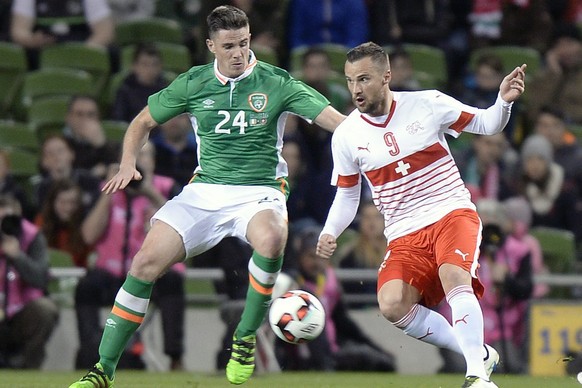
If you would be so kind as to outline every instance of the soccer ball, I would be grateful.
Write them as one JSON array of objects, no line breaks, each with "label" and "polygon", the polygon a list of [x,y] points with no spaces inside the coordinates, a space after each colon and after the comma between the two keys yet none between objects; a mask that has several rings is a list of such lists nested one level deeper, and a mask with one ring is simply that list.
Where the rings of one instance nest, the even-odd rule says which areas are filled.
[{"label": "soccer ball", "polygon": [[273,300],[269,313],[269,322],[272,329],[277,336],[284,341],[289,343],[296,344],[310,341],[316,338],[323,331],[325,324],[325,312],[321,303],[314,295],[302,290],[292,290]]}]

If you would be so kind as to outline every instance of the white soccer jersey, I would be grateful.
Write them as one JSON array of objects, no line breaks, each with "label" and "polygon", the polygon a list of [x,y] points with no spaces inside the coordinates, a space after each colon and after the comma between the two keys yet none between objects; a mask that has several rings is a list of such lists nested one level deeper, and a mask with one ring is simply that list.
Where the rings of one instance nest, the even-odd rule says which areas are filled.
[{"label": "white soccer jersey", "polygon": [[434,223],[453,210],[463,208],[475,209],[445,139],[445,132],[457,138],[462,130],[474,133],[495,133],[503,129],[509,115],[498,114],[505,109],[509,113],[511,105],[499,100],[497,113],[468,106],[436,90],[415,92],[393,92],[394,100],[388,115],[373,118],[354,110],[335,131],[332,140],[332,148],[334,163],[333,184],[341,188],[359,186],[361,173],[365,178],[372,192],[374,203],[385,218],[385,235],[388,242]]}]

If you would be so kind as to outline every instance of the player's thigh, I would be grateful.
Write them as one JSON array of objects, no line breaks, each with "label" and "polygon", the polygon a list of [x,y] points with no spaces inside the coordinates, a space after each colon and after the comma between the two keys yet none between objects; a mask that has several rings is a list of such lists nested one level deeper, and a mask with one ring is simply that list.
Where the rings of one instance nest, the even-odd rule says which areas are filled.
[{"label": "player's thigh", "polygon": [[438,223],[436,232],[438,236],[435,240],[435,253],[437,264],[440,270],[440,278],[445,292],[449,291],[456,286],[464,284],[473,286],[476,293],[480,295],[482,287],[477,278],[479,247],[481,240],[481,222],[476,212],[470,209],[461,209],[451,212]]},{"label": "player's thigh", "polygon": [[392,280],[400,280],[405,284],[414,288],[420,296],[415,302],[419,302],[427,306],[432,306],[437,305],[444,296],[438,273],[438,269],[434,254],[430,245],[429,231],[425,230],[421,230],[412,234],[407,235],[390,242],[385,259],[380,267],[378,279],[378,292],[387,283]]},{"label": "player's thigh", "polygon": [[[152,222],[152,232],[155,228],[160,229],[158,220],[172,229],[174,233],[161,231],[162,235],[167,235],[177,247],[171,248],[171,256],[181,253],[181,259],[195,256],[208,250],[220,242],[223,238],[227,236],[234,223],[225,206],[227,199],[222,199],[221,185],[212,185],[196,183],[187,185],[180,194],[170,200],[153,215]],[[149,242],[154,246],[159,237],[155,234]],[[165,257],[170,254],[162,252]],[[155,246],[151,248],[159,250]]]},{"label": "player's thigh", "polygon": [[282,251],[286,243],[288,231],[288,221],[286,203],[286,199],[283,193],[275,189],[268,187],[245,187],[241,190],[240,197],[241,202],[237,205],[234,235],[250,243],[253,248],[263,255],[269,256],[274,254],[278,251]]}]

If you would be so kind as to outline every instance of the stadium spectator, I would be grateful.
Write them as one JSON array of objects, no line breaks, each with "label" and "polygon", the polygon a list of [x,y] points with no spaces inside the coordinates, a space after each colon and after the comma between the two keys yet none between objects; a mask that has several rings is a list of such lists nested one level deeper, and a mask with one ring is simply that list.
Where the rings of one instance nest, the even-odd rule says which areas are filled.
[{"label": "stadium spectator", "polygon": [[164,88],[168,83],[163,73],[163,63],[161,54],[158,48],[153,43],[143,43],[138,45],[135,49],[133,57],[131,71],[123,81],[117,90],[115,100],[111,110],[111,118],[115,120],[120,120],[129,123],[147,104],[147,100],[149,96]]},{"label": "stadium spectator", "polygon": [[34,180],[34,190],[36,203],[40,209],[46,201],[45,200],[50,188],[54,182],[64,179],[70,180],[76,183],[82,189],[81,199],[83,214],[87,214],[88,212],[96,202],[100,194],[100,180],[89,171],[81,168],[74,168],[75,153],[71,145],[62,135],[55,134],[49,136],[43,140],[40,153],[40,174]]},{"label": "stadium spectator", "polygon": [[82,201],[82,188],[72,181],[67,179],[54,180],[47,190],[46,199],[41,205],[41,210],[36,218],[35,223],[41,230],[47,241],[48,247],[68,252],[71,256],[73,264],[78,267],[86,268],[88,263],[88,257],[92,250],[90,246],[84,242],[80,225],[82,225],[85,214]]},{"label": "stadium spectator", "polygon": [[288,273],[294,280],[298,288],[309,292],[317,297],[321,302],[326,313],[325,328],[321,335],[307,344],[293,345],[276,340],[276,353],[280,366],[285,370],[323,370],[354,371],[377,371],[390,372],[395,370],[395,361],[393,355],[389,353],[371,340],[350,316],[343,295],[343,291],[333,268],[329,262],[316,256],[317,241],[321,227],[312,226],[305,229],[296,236],[299,246],[295,260],[298,264],[297,270]]},{"label": "stadium spectator", "polygon": [[541,52],[545,52],[548,44],[548,36],[550,36],[554,24],[551,16],[548,10],[550,3],[564,3],[568,1],[562,1],[552,2],[545,0],[530,0],[526,1],[516,0],[511,0],[502,2],[502,14],[500,44],[531,47]]},{"label": "stadium spectator", "polygon": [[575,234],[577,243],[582,241],[582,225],[580,221],[580,211],[577,206],[579,194],[574,182],[566,177],[564,169],[554,161],[552,145],[544,136],[535,134],[525,139],[521,151],[521,165],[518,171],[518,177],[514,180],[516,184],[515,194],[524,196],[531,206],[533,213],[532,226],[545,226],[570,230]]},{"label": "stadium spectator", "polygon": [[65,119],[65,127],[63,132],[67,140],[75,152],[75,156],[73,164],[74,168],[79,168],[90,170],[93,175],[100,179],[104,179],[108,170],[109,165],[117,162],[119,155],[120,147],[118,143],[107,139],[100,122],[100,110],[97,102],[93,97],[78,95],[72,97],[69,103]]},{"label": "stadium spectator", "polygon": [[[489,135],[501,132],[509,119],[512,102],[520,97],[525,87],[525,64],[514,69],[501,81],[497,101],[488,109],[479,109],[464,104],[438,91],[394,92],[389,89],[390,74],[388,57],[381,47],[373,43],[366,43],[348,51],[345,74],[356,108],[337,128],[332,139],[334,166],[333,184],[339,187],[317,246],[317,253],[326,258],[331,257],[337,247],[337,238],[353,220],[359,204],[363,175],[367,181],[375,203],[384,216],[388,253],[378,272],[378,303],[383,316],[406,334],[437,346],[449,348],[464,355],[467,365],[464,387],[496,387],[489,377],[499,357],[492,347],[483,344],[483,317],[478,301],[484,290],[476,275],[478,242],[480,238],[481,223],[445,141],[445,132],[456,137],[461,131]],[[452,310],[453,326],[443,316],[427,308],[438,304],[445,297]]]},{"label": "stadium spectator", "polygon": [[8,151],[0,148],[0,195],[10,195],[15,198],[20,204],[22,211],[24,217],[29,220],[33,220],[36,213],[36,207],[32,202],[24,188],[15,178],[12,173]]},{"label": "stadium spectator", "polygon": [[171,177],[179,184],[184,185],[188,183],[192,177],[195,169],[198,165],[197,150],[197,145],[191,123],[187,115],[181,115],[167,121],[159,127],[159,131],[151,137],[156,149],[156,173],[160,175]]},{"label": "stadium spectator", "polygon": [[582,103],[582,62],[582,37],[577,25],[563,25],[556,26],[548,49],[545,53],[545,61],[544,66],[532,79],[529,87],[526,112],[530,123],[534,122],[542,107],[547,106],[561,109],[564,113],[573,123],[582,124],[582,110],[578,108]]},{"label": "stadium spectator", "polygon": [[369,24],[367,10],[363,0],[290,0],[288,7],[288,25],[287,32],[288,46],[290,50],[303,46],[312,46],[327,43],[333,43],[343,45],[347,47],[353,47],[369,39]]},{"label": "stadium spectator", "polygon": [[513,186],[510,179],[513,179],[517,162],[513,160],[518,157],[513,149],[512,150],[503,132],[490,136],[483,136],[477,135],[472,137],[471,146],[468,150],[460,150],[455,156],[461,177],[470,193],[472,201],[475,202],[482,198],[496,199],[501,200],[506,198],[512,194]]},{"label": "stadium spectator", "polygon": [[61,42],[72,41],[80,41],[92,46],[107,47],[113,42],[115,35],[115,30],[110,8],[106,0],[77,0],[66,2],[56,0],[50,1],[24,0],[14,0],[12,5],[10,31],[12,41],[28,49],[31,69],[38,67],[38,52],[44,48]]},{"label": "stadium spectator", "polygon": [[420,84],[414,73],[414,70],[410,54],[403,49],[397,49],[389,54],[391,67],[390,68],[391,72],[390,89],[396,91],[411,91],[420,90],[421,88]]},{"label": "stadium spectator", "polygon": [[[113,305],[118,290],[131,263],[131,259],[138,250],[149,228],[149,219],[166,201],[177,192],[175,182],[170,178],[154,175],[154,146],[148,142],[140,151],[137,161],[137,166],[142,173],[143,179],[134,183],[124,191],[120,191],[112,195],[103,193],[81,226],[83,238],[86,244],[93,245],[96,253],[96,263],[78,283],[75,294],[75,303],[80,347],[75,364],[75,368],[89,368],[95,361],[101,335],[99,313],[100,307]],[[161,312],[164,343],[164,351],[170,358],[170,369],[182,369],[185,300],[184,291],[184,263],[178,263],[164,275],[159,278],[153,291],[152,299]],[[127,353],[128,362],[139,348],[133,346]],[[110,171],[116,170],[112,166]]]},{"label": "stadium spectator", "polygon": [[20,203],[9,195],[0,195],[0,346],[0,363],[4,367],[34,369],[40,369],[45,357],[45,347],[57,323],[59,313],[58,308],[46,293],[49,263],[45,238],[35,225],[22,218]]},{"label": "stadium spectator", "polygon": [[[503,79],[504,75],[504,70],[502,61],[500,57],[494,54],[485,54],[477,58],[474,71],[470,71],[461,90],[457,94],[457,98],[464,103],[476,107],[485,109],[495,102],[498,92],[498,86]],[[516,118],[520,108],[517,101],[512,108],[513,114],[504,130],[505,136],[510,142],[513,145],[517,144],[515,129]]]},{"label": "stadium spectator", "polygon": [[[357,234],[347,242],[338,251],[334,258],[340,268],[374,269],[377,270],[382,262],[386,254],[386,238],[384,235],[384,218],[372,202],[362,202],[359,208],[356,216],[357,226]],[[376,294],[376,281],[356,281],[343,283],[345,291],[350,294]]]},{"label": "stadium spectator", "polygon": [[[330,100],[331,105],[343,113],[347,113],[352,107],[349,94],[345,86],[345,78],[332,70],[330,56],[324,49],[316,47],[311,47],[303,54],[301,64],[301,73],[297,74],[298,78],[321,93]],[[331,154],[329,150],[331,133],[324,131],[314,123],[309,123],[296,116],[290,116],[287,121],[286,132],[298,131],[306,147],[307,157],[312,169],[325,174],[331,167]],[[317,218],[318,223],[323,223],[323,219]]]},{"label": "stadium spectator", "polygon": [[554,161],[563,168],[567,179],[572,179],[576,184],[578,191],[582,190],[582,148],[579,143],[574,134],[568,130],[567,120],[561,110],[557,108],[542,107],[535,121],[533,130],[537,134],[542,135],[548,139],[551,144],[553,149]]},{"label": "stadium spectator", "polygon": [[325,220],[326,214],[325,209],[328,209],[333,199],[333,191],[326,188],[322,187],[318,172],[311,167],[310,158],[307,154],[306,149],[304,144],[299,136],[285,136],[284,145],[282,151],[282,156],[287,163],[288,173],[288,182],[291,189],[287,204],[289,214],[290,234],[296,229],[301,228],[301,225],[313,223],[320,223]]},{"label": "stadium spectator", "polygon": [[113,21],[116,25],[120,23],[128,21],[148,19],[154,16],[156,11],[156,0],[107,0],[109,6],[111,10]]}]

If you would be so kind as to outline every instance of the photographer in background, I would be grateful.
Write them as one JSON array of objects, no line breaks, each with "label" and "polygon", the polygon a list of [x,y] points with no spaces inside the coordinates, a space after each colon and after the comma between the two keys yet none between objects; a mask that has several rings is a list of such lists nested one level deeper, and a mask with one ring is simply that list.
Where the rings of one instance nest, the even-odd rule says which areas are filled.
[{"label": "photographer in background", "polygon": [[[141,245],[150,226],[149,222],[151,217],[169,198],[177,193],[178,187],[173,179],[154,174],[155,164],[155,148],[149,141],[138,154],[137,167],[144,178],[139,181],[132,181],[123,191],[119,191],[112,195],[102,193],[94,207],[82,223],[81,233],[86,244],[93,246],[97,256],[96,263],[78,283],[75,294],[75,306],[77,318],[80,348],[78,352],[75,367],[79,369],[89,368],[95,363],[102,332],[99,316],[100,308],[113,305],[117,292],[121,286],[130,267],[131,261]],[[152,293],[152,300],[161,311],[164,345],[164,351],[170,358],[170,370],[182,369],[184,312],[185,308],[184,279],[185,263],[178,263],[172,267],[157,281]],[[119,368],[141,369],[145,367],[141,359],[143,347],[137,335],[136,341],[129,344],[119,363]],[[113,165],[110,169],[110,174],[118,170]]]},{"label": "photographer in background", "polygon": [[22,217],[20,203],[9,195],[0,195],[0,367],[40,369],[45,356],[45,346],[58,320],[58,306],[44,294],[48,280],[48,258],[46,241],[38,228]]}]

